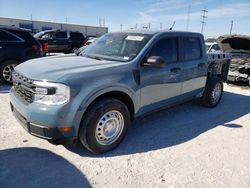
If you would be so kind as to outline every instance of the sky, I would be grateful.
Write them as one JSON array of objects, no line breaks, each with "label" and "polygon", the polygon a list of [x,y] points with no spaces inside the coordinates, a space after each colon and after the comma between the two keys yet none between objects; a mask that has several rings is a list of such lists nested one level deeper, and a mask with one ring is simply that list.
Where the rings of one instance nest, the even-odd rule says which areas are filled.
[{"label": "sky", "polygon": [[204,28],[203,34],[207,37],[216,37],[221,35],[230,33],[231,22],[233,21],[233,26],[232,33],[250,35],[250,0],[178,0],[126,0],[121,1],[113,0],[72,0],[68,1],[58,0],[44,0],[40,1],[32,0],[0,0],[0,17],[8,17],[15,18],[30,19],[32,14],[32,20],[52,21],[65,23],[67,18],[67,23],[88,25],[99,26],[99,18],[105,17],[105,26],[109,28],[109,31],[116,31],[133,29],[137,28],[140,29],[148,27],[153,30],[162,28],[163,29],[168,29],[174,24],[173,30],[179,30],[201,32],[202,10],[207,10]]}]

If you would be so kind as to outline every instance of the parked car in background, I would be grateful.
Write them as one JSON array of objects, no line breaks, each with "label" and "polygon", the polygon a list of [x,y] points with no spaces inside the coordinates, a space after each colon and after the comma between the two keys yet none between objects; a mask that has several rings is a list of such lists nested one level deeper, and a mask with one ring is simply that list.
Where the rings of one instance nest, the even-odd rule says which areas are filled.
[{"label": "parked car in background", "polygon": [[84,46],[88,46],[89,45],[97,40],[97,38],[93,38],[95,37],[89,39],[85,42]]},{"label": "parked car in background", "polygon": [[0,26],[0,77],[1,81],[7,84],[11,84],[12,82],[12,76],[11,74],[14,69],[15,66],[27,60],[39,57],[41,57],[42,49],[41,44],[30,34],[30,30],[22,29],[14,27],[4,26]]},{"label": "parked car in background", "polygon": [[228,80],[231,81],[240,81],[248,83],[250,87],[250,36],[242,35],[225,35],[219,37],[218,40],[223,52],[227,52],[231,53],[232,57],[232,59],[228,75]]},{"label": "parked car in background", "polygon": [[205,43],[207,52],[220,52],[221,50],[218,43],[216,42],[207,42]]},{"label": "parked car in background", "polygon": [[85,38],[83,34],[79,32],[66,31],[54,30],[48,30],[44,31],[41,31],[33,36],[39,40],[44,39],[42,40],[47,40],[48,44],[48,48],[47,53],[73,53],[77,51],[78,49],[84,45]]},{"label": "parked car in background", "polygon": [[98,38],[96,36],[92,36],[88,35],[88,37],[87,35],[84,41],[84,45],[88,40],[95,38]]},{"label": "parked car in background", "polygon": [[88,40],[87,40],[84,45],[85,46],[83,46],[76,51],[75,54],[78,55],[84,51],[90,44],[94,43],[97,39],[98,38],[92,38]]}]

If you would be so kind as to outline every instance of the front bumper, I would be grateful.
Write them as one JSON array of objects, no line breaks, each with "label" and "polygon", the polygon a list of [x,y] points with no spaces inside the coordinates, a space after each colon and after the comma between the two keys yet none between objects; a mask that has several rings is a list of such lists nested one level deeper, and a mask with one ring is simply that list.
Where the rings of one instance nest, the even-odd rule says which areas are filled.
[{"label": "front bumper", "polygon": [[17,109],[15,109],[11,102],[10,105],[11,111],[12,111],[14,116],[19,122],[26,131],[32,135],[33,135],[40,138],[45,139],[55,144],[73,143],[74,142],[77,140],[77,137],[66,137],[60,132],[58,128],[52,128],[41,125],[34,123],[28,121],[24,116],[19,113]]}]

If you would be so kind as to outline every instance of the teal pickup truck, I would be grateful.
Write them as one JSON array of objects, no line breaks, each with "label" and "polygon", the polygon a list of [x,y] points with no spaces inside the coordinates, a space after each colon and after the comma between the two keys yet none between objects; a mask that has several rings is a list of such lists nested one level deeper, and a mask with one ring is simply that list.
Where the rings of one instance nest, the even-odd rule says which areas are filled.
[{"label": "teal pickup truck", "polygon": [[16,67],[13,73],[13,86],[10,93],[11,107],[14,115],[28,132],[33,135],[57,143],[79,139],[88,150],[95,153],[102,153],[114,149],[124,138],[131,121],[138,117],[163,108],[199,97],[205,106],[214,107],[219,103],[223,93],[223,81],[226,81],[230,59],[227,54],[207,54],[203,36],[198,33],[170,31],[140,31],[130,32],[109,33],[100,38],[77,56],[73,54],[42,58],[28,61]]}]

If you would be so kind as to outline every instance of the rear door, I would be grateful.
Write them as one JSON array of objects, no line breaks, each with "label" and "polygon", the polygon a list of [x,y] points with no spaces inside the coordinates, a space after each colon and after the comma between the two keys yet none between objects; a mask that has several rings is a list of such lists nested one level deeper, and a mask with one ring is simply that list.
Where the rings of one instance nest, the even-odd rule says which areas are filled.
[{"label": "rear door", "polygon": [[21,60],[24,58],[23,55],[22,51],[24,50],[25,41],[21,38],[13,34],[9,31],[0,29],[0,61],[4,60],[5,59],[16,59]]},{"label": "rear door", "polygon": [[69,43],[69,39],[68,39],[69,37],[67,32],[58,31],[60,32],[56,32],[55,39],[56,50],[62,52],[67,52],[65,51],[69,50],[70,46]]},{"label": "rear door", "polygon": [[183,84],[181,93],[185,95],[186,97],[190,97],[196,95],[203,90],[204,87],[206,83],[207,75],[207,57],[205,51],[206,50],[202,48],[202,46],[201,42],[204,40],[200,37],[189,36],[183,37],[182,36],[181,44],[182,48],[181,49],[181,58],[183,62]]},{"label": "rear door", "polygon": [[181,79],[183,63],[179,61],[179,52],[178,43],[179,37],[164,37],[154,44],[150,51],[145,60],[151,56],[158,56],[162,57],[165,61],[165,66],[162,68],[158,68],[147,66],[142,66],[140,71],[141,75],[141,101],[142,113],[173,103],[179,100],[180,94],[181,96],[182,79]]}]

